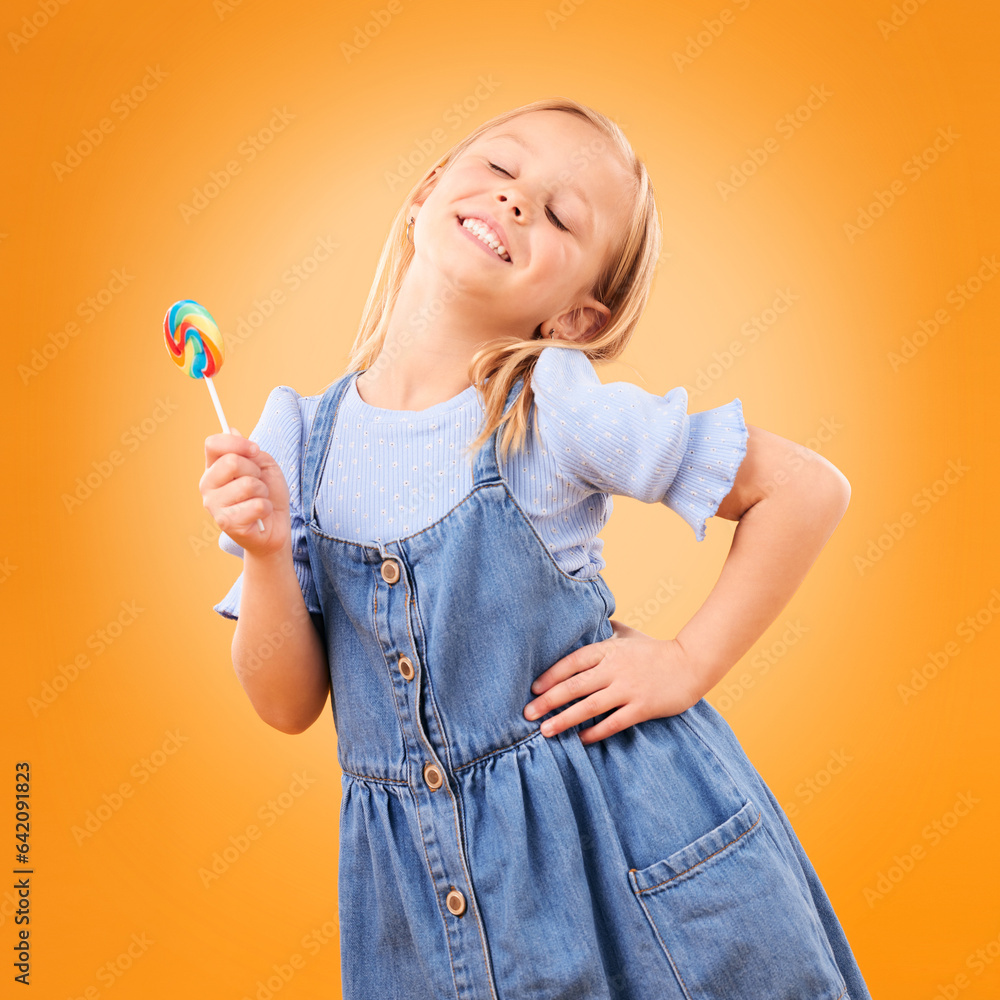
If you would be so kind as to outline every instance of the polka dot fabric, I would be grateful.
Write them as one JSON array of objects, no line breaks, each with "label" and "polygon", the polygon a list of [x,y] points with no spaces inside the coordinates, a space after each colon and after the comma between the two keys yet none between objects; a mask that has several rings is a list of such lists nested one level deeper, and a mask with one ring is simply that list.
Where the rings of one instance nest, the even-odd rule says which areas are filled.
[{"label": "polka dot fabric", "polygon": [[582,490],[629,496],[648,503],[661,502],[682,516],[693,529],[698,541],[704,540],[707,520],[729,492],[746,451],[747,433],[739,397],[718,408],[689,415],[687,390],[676,387],[660,397],[626,381],[602,384],[591,362],[578,350],[552,347],[544,350],[536,365],[532,382],[541,436],[555,456],[561,475]]},{"label": "polka dot fabric", "polygon": [[[514,496],[564,573],[588,579],[603,570],[601,531],[613,509],[613,494],[668,505],[692,527],[699,542],[705,538],[706,524],[730,489],[746,450],[747,432],[739,399],[711,410],[688,414],[686,390],[678,386],[662,397],[626,382],[602,384],[591,362],[581,351],[550,346],[542,351],[531,376],[539,433],[530,419],[525,449],[510,453],[501,468]],[[362,400],[352,378],[342,400],[316,507],[322,531],[355,542],[385,541],[415,533],[444,515],[472,489],[471,464],[464,450],[478,432],[483,416],[475,386],[422,411],[401,411],[374,407]],[[294,566],[309,611],[320,612],[309,565],[299,477],[302,446],[321,396],[302,397],[292,388],[280,385],[270,392],[257,426],[249,436],[281,466],[289,486]],[[226,617],[238,618],[242,573],[214,610]],[[218,542],[224,551],[242,557],[242,549],[223,532]]]}]

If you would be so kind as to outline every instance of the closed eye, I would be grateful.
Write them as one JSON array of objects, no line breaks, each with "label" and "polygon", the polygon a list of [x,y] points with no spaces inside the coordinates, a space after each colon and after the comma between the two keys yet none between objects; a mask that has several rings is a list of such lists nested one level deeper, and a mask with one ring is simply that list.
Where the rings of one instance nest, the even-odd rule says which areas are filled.
[{"label": "closed eye", "polygon": [[[553,222],[561,231],[570,231],[566,227],[550,208],[546,207],[546,211]],[[514,177],[508,171],[495,163],[489,162],[489,165],[492,169],[509,177]]]}]

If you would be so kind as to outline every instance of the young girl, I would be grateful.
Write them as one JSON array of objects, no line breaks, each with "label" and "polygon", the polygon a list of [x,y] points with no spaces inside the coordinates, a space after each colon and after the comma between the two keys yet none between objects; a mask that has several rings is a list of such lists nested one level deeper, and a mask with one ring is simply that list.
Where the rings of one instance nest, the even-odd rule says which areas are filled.
[{"label": "young girl", "polygon": [[[741,401],[690,414],[683,387],[658,396],[625,382],[601,384],[592,364],[621,356],[645,307],[659,254],[660,230],[649,176],[618,126],[589,107],[561,99],[535,102],[495,117],[460,142],[417,182],[392,222],[347,370],[320,394],[303,397],[284,385],[273,390],[250,440],[234,433],[208,436],[201,492],[220,529],[222,548],[243,557],[243,572],[216,611],[237,621],[233,666],[261,718],[288,734],[308,729],[331,698],[343,784],[338,874],[343,993],[350,1000],[655,1000],[867,1000],[868,990],[825,891],[784,813],[723,718],[703,697],[758,639],[790,599],[847,508],[850,486],[837,469],[812,451],[744,422]],[[665,504],[685,519],[700,541],[712,514],[739,521],[721,575],[704,604],[674,639],[653,639],[615,620],[598,535],[612,509],[612,493]]]}]

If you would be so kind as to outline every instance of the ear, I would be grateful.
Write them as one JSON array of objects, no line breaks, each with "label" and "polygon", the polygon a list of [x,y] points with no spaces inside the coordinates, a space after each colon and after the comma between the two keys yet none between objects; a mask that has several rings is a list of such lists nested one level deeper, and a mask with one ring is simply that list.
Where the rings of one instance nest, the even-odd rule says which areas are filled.
[{"label": "ear", "polygon": [[543,338],[547,338],[549,330],[555,329],[554,337],[583,343],[595,337],[606,325],[611,315],[610,309],[591,295],[586,295],[573,307],[542,323]]},{"label": "ear", "polygon": [[410,204],[411,209],[417,209],[421,207],[436,185],[444,168],[444,165],[438,165],[434,169],[430,176],[419,186]]}]

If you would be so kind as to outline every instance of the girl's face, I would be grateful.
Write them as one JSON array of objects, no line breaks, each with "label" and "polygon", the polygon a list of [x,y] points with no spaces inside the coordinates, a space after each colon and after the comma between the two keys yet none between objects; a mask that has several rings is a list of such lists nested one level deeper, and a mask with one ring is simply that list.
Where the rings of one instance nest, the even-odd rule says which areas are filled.
[{"label": "girl's face", "polygon": [[568,335],[566,311],[582,306],[603,323],[609,311],[589,294],[626,217],[633,180],[601,132],[576,115],[550,110],[526,113],[484,134],[445,167],[422,203],[418,202],[413,237],[417,264],[433,266],[456,291],[476,296],[490,312],[491,324],[511,325],[528,337],[540,323],[546,336],[551,323],[561,328],[556,332]]}]

